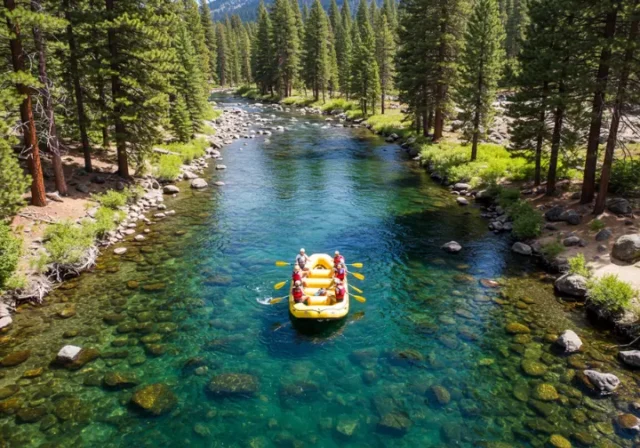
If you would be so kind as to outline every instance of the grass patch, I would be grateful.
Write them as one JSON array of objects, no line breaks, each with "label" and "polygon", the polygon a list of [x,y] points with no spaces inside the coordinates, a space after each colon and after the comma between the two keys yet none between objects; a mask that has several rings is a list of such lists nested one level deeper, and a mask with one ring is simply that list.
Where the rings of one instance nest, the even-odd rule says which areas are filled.
[{"label": "grass patch", "polygon": [[110,209],[115,210],[126,205],[128,201],[129,197],[126,192],[119,192],[115,190],[108,190],[103,193],[94,195],[93,198],[102,206]]},{"label": "grass patch", "polygon": [[18,263],[22,250],[21,241],[13,236],[11,232],[11,228],[4,222],[0,221],[0,290],[5,286],[8,281],[13,275]]},{"label": "grass patch", "polygon": [[505,209],[507,209],[520,200],[520,193],[519,189],[515,188],[504,188],[499,186],[495,186],[498,188],[498,192],[496,196],[498,204]]},{"label": "grass patch", "polygon": [[604,222],[596,218],[592,220],[589,224],[589,229],[594,232],[599,232],[599,231],[604,229],[606,226]]},{"label": "grass patch", "polygon": [[257,88],[247,86],[242,86],[235,91],[236,94],[245,98],[262,101],[269,102],[277,102],[280,100],[280,96],[276,94],[273,95],[269,94],[262,95]]},{"label": "grass patch", "polygon": [[216,134],[216,129],[211,126],[207,124],[205,124],[202,128],[202,133],[208,136],[212,136]]},{"label": "grass patch", "polygon": [[444,142],[436,145],[430,144],[424,145],[421,152],[423,162],[428,164],[442,176],[446,176],[449,182],[467,182],[474,186],[497,184],[501,179],[507,178],[513,180],[524,180],[529,178],[532,171],[532,164],[522,157],[514,156],[503,146],[486,143],[479,145],[477,159],[471,163],[471,146],[448,142]]},{"label": "grass patch", "polygon": [[205,138],[199,138],[186,143],[181,143],[177,142],[160,146],[162,148],[175,153],[179,154],[183,162],[187,164],[192,162],[195,159],[204,156],[209,145]]},{"label": "grass patch", "polygon": [[609,274],[588,282],[588,291],[587,296],[590,301],[601,307],[605,310],[613,314],[617,314],[622,312],[630,306],[632,300],[637,294],[630,284],[619,279],[617,275]]},{"label": "grass patch", "polygon": [[95,223],[93,223],[95,236],[100,238],[104,237],[107,233],[116,229],[118,224],[123,221],[125,217],[125,213],[119,210],[115,210],[103,206],[98,209],[95,215]]},{"label": "grass patch", "polygon": [[346,115],[349,120],[352,120],[360,118],[364,118],[364,114],[360,108],[355,107],[353,109],[346,111]]},{"label": "grass patch", "polygon": [[178,177],[180,173],[180,169],[182,165],[182,157],[178,155],[168,155],[162,154],[158,159],[158,161],[153,170],[155,176],[161,181],[174,181]]},{"label": "grass patch", "polygon": [[551,260],[555,259],[558,256],[566,249],[559,241],[552,241],[554,242],[547,243],[543,245],[540,250],[544,257]]},{"label": "grass patch", "polygon": [[574,274],[580,275],[588,279],[591,275],[590,271],[586,264],[586,261],[583,254],[581,252],[575,256],[568,259],[569,267],[569,273]]},{"label": "grass patch", "polygon": [[96,227],[93,223],[85,222],[81,224],[76,224],[69,221],[50,225],[46,228],[44,237],[45,241],[44,246],[48,254],[46,261],[50,263],[62,265],[74,265],[82,262],[88,249],[92,247],[94,243],[96,235]]},{"label": "grass patch", "polygon": [[320,106],[321,110],[324,112],[329,112],[335,110],[342,110],[346,112],[356,109],[358,106],[356,102],[347,100],[342,98],[334,98],[336,99],[331,99],[325,103]]},{"label": "grass patch", "polygon": [[405,122],[406,114],[401,113],[399,109],[394,109],[392,110],[388,110],[384,115],[380,114],[373,115],[367,118],[367,122],[376,133],[380,133],[384,135],[389,135],[393,133],[405,138],[412,134],[413,130],[409,127],[407,127]]},{"label": "grass patch", "polygon": [[313,97],[296,96],[292,96],[286,98],[281,101],[282,104],[291,106],[304,107],[310,106],[316,103]]}]

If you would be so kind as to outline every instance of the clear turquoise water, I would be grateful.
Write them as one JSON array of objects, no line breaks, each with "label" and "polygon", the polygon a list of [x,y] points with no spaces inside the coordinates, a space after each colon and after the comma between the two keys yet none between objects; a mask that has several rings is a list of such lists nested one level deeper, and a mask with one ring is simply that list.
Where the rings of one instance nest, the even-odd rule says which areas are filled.
[{"label": "clear turquoise water", "polygon": [[[178,213],[152,226],[147,242],[128,242],[129,252],[123,257],[104,255],[95,272],[85,274],[51,296],[44,307],[21,310],[12,329],[0,340],[0,355],[29,348],[32,356],[20,366],[1,369],[0,387],[17,384],[22,388],[15,397],[23,408],[44,407],[51,426],[36,423],[18,424],[11,413],[0,420],[0,436],[11,446],[192,446],[196,447],[345,446],[544,446],[552,432],[572,438],[579,432],[590,435],[603,446],[630,446],[630,440],[613,431],[612,420],[634,389],[636,377],[621,370],[605,337],[595,333],[581,320],[582,313],[565,309],[553,297],[544,276],[508,251],[509,241],[488,232],[477,208],[458,208],[449,192],[434,183],[397,148],[361,129],[323,128],[323,120],[279,113],[273,125],[284,124],[290,131],[236,142],[222,151],[228,170],[206,173],[227,185],[196,192],[184,185],[178,198],[166,201]],[[366,281],[351,281],[365,292],[366,304],[354,302],[347,320],[318,329],[291,322],[285,302],[264,306],[265,299],[279,294],[272,285],[289,277],[289,269],[274,267],[274,260],[292,260],[300,246],[309,253],[339,250],[352,262],[363,262]],[[159,382],[171,387],[179,401],[170,413],[157,417],[144,416],[128,404],[134,389],[110,390],[99,383],[106,372],[135,372],[142,386]],[[622,399],[588,399],[570,377],[578,364],[617,372],[623,381]],[[224,373],[253,374],[260,386],[254,397],[215,397],[206,391],[212,376]],[[50,365],[59,349],[67,343],[99,349],[102,356],[76,372]],[[554,355],[545,337],[573,327],[588,342],[586,351],[570,359]],[[548,405],[544,416],[527,397],[541,381],[556,385],[561,399]],[[526,377],[519,366],[524,358],[539,360],[549,369],[543,378]],[[514,341],[503,329],[508,322],[523,322],[532,329],[531,339]],[[148,322],[130,333],[102,319],[113,312],[124,315],[124,323]],[[165,354],[153,357],[141,338],[156,334]],[[378,424],[383,418],[404,422],[406,431],[394,434]],[[439,247],[450,239],[460,242],[465,249],[458,255],[446,255]],[[488,290],[478,283],[481,278],[499,279],[506,287]],[[432,386],[441,386],[450,394],[450,403],[438,403]],[[77,412],[64,420],[57,408],[70,400]],[[42,367],[45,373],[34,379],[20,378],[25,370]],[[63,320],[57,313],[75,303],[76,316]],[[578,423],[575,413],[584,408],[587,420]],[[161,282],[162,289],[151,292],[143,287]],[[514,388],[526,392],[524,401],[515,397]],[[187,365],[195,357],[204,372]],[[126,287],[129,281],[139,282],[139,288]],[[243,104],[257,114],[264,110]]]}]

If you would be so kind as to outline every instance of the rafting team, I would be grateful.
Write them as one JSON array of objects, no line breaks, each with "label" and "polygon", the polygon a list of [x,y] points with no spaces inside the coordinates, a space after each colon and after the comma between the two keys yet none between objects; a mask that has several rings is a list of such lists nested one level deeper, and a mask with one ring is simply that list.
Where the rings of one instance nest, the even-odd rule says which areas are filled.
[{"label": "rafting team", "polygon": [[[292,275],[293,288],[292,293],[295,303],[305,303],[309,297],[305,295],[303,287],[306,286],[304,280],[307,276],[310,269],[309,263],[310,259],[306,254],[304,248],[302,248],[296,258]],[[333,296],[336,302],[343,302],[347,291],[344,282],[347,272],[344,256],[340,255],[339,251],[335,251],[333,262],[334,264],[334,274],[332,283],[326,288],[320,288],[315,294],[315,296],[321,296],[326,295],[331,286],[335,285]]]}]

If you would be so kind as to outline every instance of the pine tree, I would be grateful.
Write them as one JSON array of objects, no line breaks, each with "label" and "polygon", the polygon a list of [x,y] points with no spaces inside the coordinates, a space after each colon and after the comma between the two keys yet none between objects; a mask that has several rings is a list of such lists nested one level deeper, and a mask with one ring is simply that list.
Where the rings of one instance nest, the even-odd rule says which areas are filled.
[{"label": "pine tree", "polygon": [[[207,43],[206,34],[206,30],[203,23],[197,0],[182,0],[184,3],[184,18],[191,42],[199,61],[200,66],[199,69],[202,78],[205,82],[211,79],[210,66],[211,61],[209,57],[210,51]],[[164,2],[167,0],[160,0]]]},{"label": "pine tree", "polygon": [[271,20],[262,0],[261,0],[258,9],[258,26],[254,43],[253,57],[254,63],[254,78],[263,95],[272,90],[274,83],[274,60],[272,43],[273,41],[273,30]]},{"label": "pine tree", "polygon": [[283,98],[291,95],[293,85],[298,74],[299,60],[299,37],[295,14],[291,11],[290,0],[275,0],[271,14],[271,20],[275,31],[273,46],[275,61],[275,83],[279,93]]},{"label": "pine tree", "polygon": [[30,13],[21,6],[16,6],[15,0],[4,0],[4,6],[9,14],[6,19],[9,35],[9,43],[13,70],[16,75],[15,85],[18,95],[23,97],[20,107],[21,125],[24,138],[24,152],[28,155],[29,167],[32,179],[31,190],[32,195],[31,200],[32,205],[43,206],[47,204],[35,122],[32,106],[32,86],[37,84],[36,80],[30,77],[26,72],[25,55],[23,51],[22,38],[19,20],[20,17],[28,17]]},{"label": "pine tree", "polygon": [[229,58],[230,60],[229,48],[227,40],[227,35],[225,27],[223,23],[217,23],[216,31],[217,53],[217,74],[220,85],[224,86],[229,85],[232,81],[230,73],[231,71]]},{"label": "pine tree", "polygon": [[329,19],[331,27],[331,30],[335,33],[338,26],[341,25],[341,15],[336,0],[331,0],[329,10]]},{"label": "pine tree", "polygon": [[180,142],[188,142],[191,138],[193,134],[193,124],[191,120],[189,111],[187,108],[187,104],[184,97],[179,92],[175,97],[171,105],[170,115],[173,133]]},{"label": "pine tree", "polygon": [[304,46],[303,66],[304,80],[307,86],[312,90],[314,98],[317,102],[321,91],[323,96],[329,80],[331,68],[329,50],[329,28],[327,19],[321,5],[320,0],[315,0],[311,8],[310,15],[306,28]]},{"label": "pine tree", "polygon": [[378,66],[375,57],[375,39],[369,19],[367,8],[366,0],[360,0],[356,18],[356,22],[352,34],[354,37],[353,41],[354,55],[352,67],[352,90],[359,98],[361,107],[365,116],[370,112],[375,114],[375,105],[380,94],[380,82]]},{"label": "pine tree", "polygon": [[457,92],[458,105],[462,108],[465,119],[467,133],[471,136],[472,144],[471,161],[476,160],[479,139],[481,135],[481,129],[484,134],[490,126],[493,116],[492,103],[494,102],[504,58],[503,48],[504,32],[500,19],[496,0],[477,0],[468,24],[465,38],[466,44],[461,56],[460,71],[460,81]]},{"label": "pine tree", "polygon": [[340,21],[336,25],[335,35],[336,37],[336,57],[338,69],[338,81],[341,92],[345,95],[348,100],[349,96],[351,83],[352,45],[351,14],[349,8],[349,2],[345,1],[342,8]]},{"label": "pine tree", "polygon": [[216,32],[211,11],[207,0],[202,0],[200,8],[200,14],[202,27],[204,34],[207,50],[207,54],[209,65],[209,69],[208,73],[211,81],[217,81],[217,55]]},{"label": "pine tree", "polygon": [[379,14],[376,29],[376,58],[379,70],[381,93],[381,113],[385,114],[385,100],[386,94],[392,87],[394,72],[395,43],[394,34],[389,24],[388,19],[386,14]]},{"label": "pine tree", "polygon": [[239,31],[239,50],[241,70],[241,79],[243,84],[248,85],[252,83],[251,56],[251,40],[249,36],[248,26],[243,26]]}]

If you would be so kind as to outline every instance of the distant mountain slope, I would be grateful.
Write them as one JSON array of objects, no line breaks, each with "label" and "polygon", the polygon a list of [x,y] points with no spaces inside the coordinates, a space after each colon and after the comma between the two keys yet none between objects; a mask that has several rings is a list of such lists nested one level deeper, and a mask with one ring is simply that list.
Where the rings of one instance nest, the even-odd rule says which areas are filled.
[{"label": "distant mountain slope", "polygon": [[[257,8],[259,4],[259,0],[217,0],[209,3],[210,7],[216,20],[223,20],[225,16],[236,14],[244,21],[254,21],[256,17]],[[301,7],[306,3],[309,9],[313,0],[299,0]],[[357,6],[357,2],[350,0],[351,11],[354,11]],[[331,0],[321,0],[324,7],[328,9]],[[342,6],[343,0],[337,0],[338,7]],[[273,0],[264,0],[267,5],[273,3]]]}]

